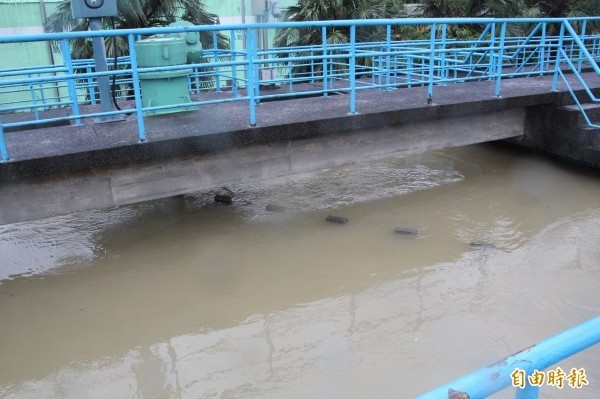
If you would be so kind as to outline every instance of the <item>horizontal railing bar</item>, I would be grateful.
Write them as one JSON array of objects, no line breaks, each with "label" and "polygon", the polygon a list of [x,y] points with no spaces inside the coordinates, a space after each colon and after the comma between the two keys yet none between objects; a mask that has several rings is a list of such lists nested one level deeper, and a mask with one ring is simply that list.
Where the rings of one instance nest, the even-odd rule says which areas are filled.
[{"label": "horizontal railing bar", "polygon": [[565,21],[576,21],[580,20],[597,21],[600,17],[582,17],[578,18],[422,18],[388,19],[346,20],[313,21],[305,22],[281,22],[214,25],[200,25],[180,27],[143,28],[118,30],[84,31],[6,36],[0,36],[0,44],[39,41],[54,41],[66,39],[121,36],[126,35],[149,35],[159,33],[178,33],[212,31],[224,31],[258,29],[287,28],[320,27],[378,26],[389,25],[395,26],[400,25],[461,24],[467,24],[514,23],[518,24],[525,23],[537,23],[542,22],[559,24]]}]

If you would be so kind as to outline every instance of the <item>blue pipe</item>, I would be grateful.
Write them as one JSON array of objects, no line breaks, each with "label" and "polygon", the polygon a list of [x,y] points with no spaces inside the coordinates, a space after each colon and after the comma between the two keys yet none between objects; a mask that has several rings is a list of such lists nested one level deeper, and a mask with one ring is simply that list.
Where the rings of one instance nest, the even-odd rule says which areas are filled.
[{"label": "blue pipe", "polygon": [[471,399],[483,399],[503,389],[512,385],[511,373],[517,368],[526,370],[528,374],[536,370],[541,371],[558,362],[592,346],[600,342],[600,317],[596,317],[575,327],[571,328],[487,367],[476,371],[452,382],[420,396],[415,399],[448,399],[450,390],[466,394]]},{"label": "blue pipe", "polygon": [[0,118],[0,154],[2,161],[8,161],[9,157],[7,148],[5,140],[3,126]]}]

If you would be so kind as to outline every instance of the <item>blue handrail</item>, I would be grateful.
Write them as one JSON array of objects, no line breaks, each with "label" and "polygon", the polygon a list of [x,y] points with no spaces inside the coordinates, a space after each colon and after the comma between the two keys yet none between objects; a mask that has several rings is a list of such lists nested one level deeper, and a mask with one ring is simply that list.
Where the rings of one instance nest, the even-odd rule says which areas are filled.
[{"label": "blue handrail", "polygon": [[[566,30],[569,36],[573,41],[579,51],[578,66],[575,66],[574,61],[564,49],[563,46],[559,46],[555,71],[555,76],[553,84],[553,90],[557,90],[557,77],[560,76],[575,103],[582,114],[588,126],[595,128],[600,128],[600,124],[594,123],[591,121],[587,113],[564,74],[561,67],[562,63],[566,63],[569,67],[570,71],[574,74],[591,102],[595,103],[599,103],[600,99],[595,96],[583,78],[580,73],[582,60],[585,59],[596,73],[600,77],[600,68],[586,47],[583,41],[579,37],[569,22],[565,21],[561,26],[561,40],[564,36],[564,30]],[[582,28],[582,36],[586,33]]]},{"label": "blue handrail", "polygon": [[[417,399],[447,399],[451,398],[470,399],[482,399],[513,385],[511,375],[517,368],[523,370],[527,377],[536,371],[541,371],[581,351],[600,343],[600,317],[597,317],[556,335],[504,359],[488,367],[483,368],[418,397]],[[525,378],[527,385],[523,388],[517,387],[516,399],[534,399],[538,397],[539,386],[531,385],[529,379]]]},{"label": "blue handrail", "polygon": [[[600,36],[583,31],[581,40],[569,25],[574,21],[599,21],[600,17],[561,19],[541,18],[498,19],[490,18],[433,18],[290,22],[255,24],[216,25],[77,32],[11,36],[0,36],[0,43],[23,43],[39,41],[60,41],[64,53],[68,53],[68,41],[77,38],[127,36],[132,57],[118,57],[119,69],[97,73],[92,60],[71,60],[69,54],[64,54],[65,64],[0,70],[0,93],[22,95],[16,101],[0,103],[0,111],[5,112],[32,110],[34,120],[0,123],[0,147],[2,160],[8,160],[9,154],[2,133],[7,129],[52,122],[66,122],[110,114],[94,112],[78,105],[96,104],[97,80],[100,76],[116,76],[119,84],[133,85],[133,95],[123,92],[116,95],[123,100],[135,100],[127,104],[133,108],[111,114],[135,113],[138,119],[138,134],[140,142],[148,140],[144,126],[144,118],[148,111],[239,101],[247,102],[251,127],[257,125],[256,104],[268,99],[281,99],[309,95],[349,94],[348,112],[357,113],[356,93],[363,90],[389,90],[420,85],[427,86],[428,101],[432,102],[435,85],[494,79],[495,83],[492,95],[500,96],[502,79],[553,73],[558,79],[561,63],[569,66],[586,61],[596,72],[600,72],[595,61],[599,54]],[[134,44],[140,37],[155,34],[191,32],[212,32],[214,41],[217,32],[228,32],[230,36],[238,29],[246,30],[248,48],[239,50],[214,48],[204,50],[205,63],[139,69],[135,61]],[[138,78],[140,73],[177,70],[193,69],[188,81],[192,103],[155,107],[142,107]],[[265,29],[302,28],[320,29],[321,43],[311,46],[268,48],[257,48],[258,32]],[[404,25],[430,25],[430,39],[392,40],[392,27]],[[460,40],[447,38],[446,29],[453,24],[478,24],[486,27],[477,39]],[[384,26],[386,32],[385,39],[369,42],[358,42],[356,28],[364,26]],[[350,31],[349,43],[327,44],[328,30],[342,26]],[[536,27],[525,37],[509,37],[506,33],[508,24],[532,24]],[[207,99],[191,96],[210,89],[200,86],[202,78],[219,91],[231,90],[231,94]],[[71,116],[49,117],[42,112],[52,107],[60,107],[71,103]],[[264,93],[260,87],[266,84],[290,85],[289,93]],[[548,24],[561,24],[563,33],[557,37],[545,36]],[[310,82],[315,89],[294,90],[294,84]],[[573,47],[559,52],[563,42]],[[556,68],[550,71],[544,66],[556,62]],[[359,64],[358,59],[367,60],[365,66]],[[238,74],[237,69],[246,70],[246,74]],[[572,64],[560,58],[572,58]],[[441,27],[441,35],[437,34],[437,26]],[[542,29],[541,39],[535,35]]]}]

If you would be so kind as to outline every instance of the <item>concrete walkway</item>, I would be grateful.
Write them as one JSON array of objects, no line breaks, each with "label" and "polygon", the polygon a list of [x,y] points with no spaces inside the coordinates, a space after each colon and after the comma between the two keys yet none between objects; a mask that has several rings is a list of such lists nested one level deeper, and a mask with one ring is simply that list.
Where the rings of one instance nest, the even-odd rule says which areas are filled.
[{"label": "concrete walkway", "polygon": [[[383,91],[371,89],[357,92],[356,114],[349,115],[349,95],[345,94],[265,102],[257,106],[257,127],[249,127],[249,107],[247,101],[202,105],[197,111],[145,117],[148,143],[139,144],[136,116],[131,114],[124,122],[94,124],[89,118],[83,126],[60,126],[5,133],[11,160],[0,164],[0,181],[15,181],[27,178],[62,173],[70,173],[99,167],[140,162],[154,162],[169,158],[217,151],[225,148],[330,134],[338,132],[388,126],[518,108],[544,104],[562,103],[564,95],[569,96],[564,85],[560,83],[558,92],[551,92],[552,76],[530,78],[508,79],[502,81],[501,98],[493,97],[495,82],[489,81],[454,84],[434,87],[433,105],[426,105],[427,87],[420,87]],[[594,73],[584,73],[584,78],[592,89],[600,88],[600,78]],[[205,94],[201,96],[231,96],[230,92]],[[575,76],[567,75],[574,88],[579,89]]]}]

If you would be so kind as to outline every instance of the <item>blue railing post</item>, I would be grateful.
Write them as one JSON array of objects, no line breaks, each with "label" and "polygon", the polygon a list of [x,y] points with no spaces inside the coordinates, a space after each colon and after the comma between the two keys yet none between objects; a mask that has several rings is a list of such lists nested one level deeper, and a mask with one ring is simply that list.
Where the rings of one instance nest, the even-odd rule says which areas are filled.
[{"label": "blue railing post", "polygon": [[141,99],[141,91],[139,81],[139,77],[135,44],[134,35],[129,34],[128,37],[128,41],[130,52],[133,85],[134,89],[135,106],[138,126],[138,133],[140,142],[144,142],[147,140],[145,132],[145,128],[143,116],[143,107]]},{"label": "blue railing post", "polygon": [[443,23],[442,26],[441,49],[442,50],[441,55],[440,68],[439,77],[444,81],[445,81],[447,77],[446,58],[446,51],[445,53],[446,48],[447,24]]},{"label": "blue railing post", "polygon": [[504,44],[505,40],[506,28],[507,23],[505,21],[501,26],[500,49],[498,55],[496,79],[495,96],[498,97],[500,96],[501,83],[502,73],[503,62],[504,50]]},{"label": "blue railing post", "polygon": [[255,100],[256,104],[260,104],[260,84],[261,78],[260,71],[264,68],[264,64],[260,63],[260,58],[259,51],[261,50],[258,45],[259,41],[260,30],[255,30],[254,35],[253,52],[255,83],[254,87],[255,91]]},{"label": "blue railing post", "polygon": [[255,83],[254,64],[254,51],[253,49],[255,45],[254,30],[250,28],[246,29],[247,43],[246,55],[247,69],[247,85],[246,90],[249,98],[250,118],[250,126],[256,126],[256,110],[255,93],[255,89],[256,81]]},{"label": "blue railing post", "polygon": [[[217,32],[213,30],[212,35],[213,39],[214,61],[216,63],[218,63],[219,57],[218,45]],[[216,91],[219,92],[221,91],[220,80],[220,71],[218,66],[216,66],[215,69],[215,78],[216,82],[215,83]]]},{"label": "blue railing post", "polygon": [[349,73],[350,83],[350,113],[352,114],[356,113],[356,25],[351,25],[350,30],[350,69]]},{"label": "blue railing post", "polygon": [[560,50],[562,49],[563,41],[565,26],[564,24],[568,22],[563,20],[561,23],[561,27],[560,31],[559,40],[556,51],[556,55],[555,68],[552,87],[552,91],[557,91],[558,78],[559,70],[561,62],[560,57],[561,59],[561,52]]},{"label": "blue railing post", "polygon": [[293,92],[293,65],[291,61],[288,61],[287,68],[288,66],[289,76],[289,91],[292,92]]},{"label": "blue railing post", "polygon": [[[34,87],[32,83],[29,83],[30,95],[31,95],[32,103],[33,107],[32,108],[36,120],[39,120],[39,114],[38,110],[36,97]],[[32,78],[32,74],[27,74],[28,78]]]},{"label": "blue railing post", "polygon": [[390,79],[391,67],[390,63],[391,59],[391,25],[387,24],[389,25],[386,25],[386,76],[385,81],[386,89],[387,91],[391,90],[390,83]]},{"label": "blue railing post", "polygon": [[408,69],[407,77],[408,87],[411,88],[412,86],[412,74],[413,62],[413,58],[412,56],[408,56],[408,61],[407,59],[408,66],[407,71]]},{"label": "blue railing post", "polygon": [[[234,97],[238,97],[237,73],[237,69],[236,65],[232,65],[232,91]],[[231,60],[233,62],[237,60],[236,50],[235,35],[235,31],[231,30],[230,36],[230,40]]]},{"label": "blue railing post", "polygon": [[[95,96],[96,96],[95,90],[95,86],[93,80],[93,78],[89,77],[88,77],[87,81],[90,98],[90,102],[92,106],[96,104],[96,100]],[[86,73],[91,73],[91,67],[87,66],[89,67],[86,67]]]},{"label": "blue railing post", "polygon": [[310,79],[311,84],[314,84],[315,80],[315,72],[314,63],[314,59],[312,59],[313,56],[314,58],[314,52],[312,49],[310,53],[311,58],[310,62],[311,62],[311,81]]},{"label": "blue railing post", "polygon": [[433,85],[434,73],[435,51],[435,45],[437,24],[433,23],[431,26],[429,51],[430,49],[429,59],[428,96],[427,100],[427,104],[432,104],[433,100]]},{"label": "blue railing post", "polygon": [[495,70],[495,55],[496,51],[495,51],[496,29],[496,23],[492,23],[491,25],[490,36],[489,59],[489,64],[487,69],[488,71],[488,80],[492,80],[493,78],[493,73]]},{"label": "blue railing post", "polygon": [[0,153],[2,161],[8,161],[9,159],[8,152],[5,140],[3,128],[1,120],[0,121]]},{"label": "blue railing post", "polygon": [[542,31],[540,47],[540,75],[541,77],[544,73],[545,69],[546,49],[546,22],[542,22]]},{"label": "blue railing post", "polygon": [[[42,82],[41,81],[38,85],[38,89],[40,93],[40,97],[42,102],[42,110],[46,110],[46,101],[44,91],[44,87]],[[37,74],[38,78],[42,78],[42,74]]]},{"label": "blue railing post", "polygon": [[327,28],[323,25],[321,32],[322,37],[323,57],[322,67],[323,73],[323,86],[324,96],[327,97],[328,95],[328,72],[327,49]]},{"label": "blue railing post", "polygon": [[[583,20],[580,38],[583,44],[585,45],[585,37],[587,20]],[[581,73],[582,67],[583,58],[583,54],[582,49],[579,49],[579,59],[577,71]]]},{"label": "blue railing post", "polygon": [[199,94],[201,90],[200,89],[201,84],[200,86],[199,72],[199,68],[198,67],[194,67],[196,68],[193,68],[194,74],[194,79],[196,87],[195,91],[197,95],[198,94]]},{"label": "blue railing post", "polygon": [[[70,51],[70,47],[67,39],[61,39],[60,44],[61,50],[66,69],[67,69],[67,74],[72,75],[74,74],[74,71]],[[72,106],[72,110],[73,116],[78,116],[80,115],[79,111],[77,94],[74,79],[70,78],[71,79],[67,79],[67,83],[68,91]],[[82,124],[81,119],[77,118],[76,121],[76,125],[80,126]]]}]

